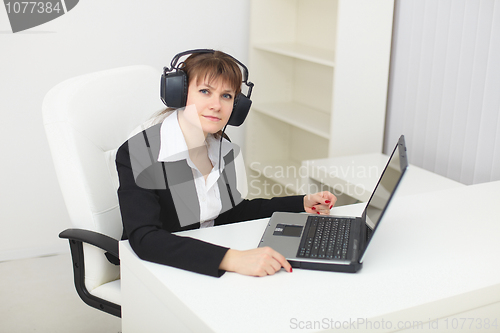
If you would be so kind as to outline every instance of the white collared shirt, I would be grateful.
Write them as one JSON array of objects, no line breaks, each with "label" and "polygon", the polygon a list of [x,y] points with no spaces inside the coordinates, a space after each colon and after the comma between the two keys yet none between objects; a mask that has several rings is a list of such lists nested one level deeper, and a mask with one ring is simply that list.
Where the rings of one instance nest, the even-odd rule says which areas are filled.
[{"label": "white collared shirt", "polygon": [[[209,134],[206,139],[206,143],[208,152],[208,156],[213,166],[211,171],[206,180],[202,174],[191,160],[186,142],[178,121],[178,111],[176,110],[163,121],[160,130],[160,147],[158,159],[159,162],[172,162],[181,160],[185,160],[192,170],[196,190],[200,207],[200,228],[210,227],[214,225],[214,219],[220,214],[222,207],[218,183],[217,182],[220,176],[219,167],[219,142],[213,135]],[[221,172],[224,168],[224,161],[223,157],[232,150],[232,144],[224,138],[222,142]]]}]

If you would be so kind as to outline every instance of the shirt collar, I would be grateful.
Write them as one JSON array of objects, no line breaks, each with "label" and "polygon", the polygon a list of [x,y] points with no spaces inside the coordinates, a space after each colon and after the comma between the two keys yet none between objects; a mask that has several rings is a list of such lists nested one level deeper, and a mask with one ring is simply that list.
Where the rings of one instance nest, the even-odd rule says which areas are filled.
[{"label": "shirt collar", "polygon": [[225,157],[233,148],[233,144],[227,140],[228,139],[223,138],[221,143],[220,138],[216,139],[212,134],[208,134],[206,141],[208,146],[208,154],[214,168],[215,169],[219,169],[219,149],[221,144],[221,154],[221,170],[223,170],[225,165],[223,157]]},{"label": "shirt collar", "polygon": [[[172,162],[182,160],[190,161],[187,145],[178,121],[178,110],[176,110],[164,119],[160,128],[160,148],[158,158],[158,162]],[[220,140],[216,139],[213,135],[209,134],[207,137],[206,141],[208,148],[208,154],[213,166],[218,169],[219,147]],[[221,153],[222,157],[226,156],[233,148],[233,144],[223,137]],[[224,160],[221,159],[222,169],[224,166]]]}]

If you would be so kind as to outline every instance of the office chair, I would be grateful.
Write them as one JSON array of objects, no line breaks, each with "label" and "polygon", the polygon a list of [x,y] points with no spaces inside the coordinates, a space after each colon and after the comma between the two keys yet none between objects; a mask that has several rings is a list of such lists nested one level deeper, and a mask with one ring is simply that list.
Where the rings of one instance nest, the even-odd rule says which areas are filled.
[{"label": "office chair", "polygon": [[106,251],[118,258],[118,242],[122,234],[122,225],[117,196],[118,178],[115,166],[115,157],[117,149],[133,132],[138,130],[156,112],[164,108],[158,96],[160,73],[147,66],[131,66],[92,73],[67,80],[50,89],[43,102],[43,120],[58,179],[73,228],[62,231],[59,237],[69,239],[73,265],[75,287],[80,297],[84,302],[93,307],[121,318],[120,266],[110,263],[106,256]]}]

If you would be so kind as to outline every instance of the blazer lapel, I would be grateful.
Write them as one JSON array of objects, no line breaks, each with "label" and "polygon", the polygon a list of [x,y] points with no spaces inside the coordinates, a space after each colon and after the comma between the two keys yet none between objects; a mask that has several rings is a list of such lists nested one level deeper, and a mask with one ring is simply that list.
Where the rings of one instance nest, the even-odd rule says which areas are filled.
[{"label": "blazer lapel", "polygon": [[233,203],[231,202],[230,195],[233,197],[234,205],[237,205],[243,200],[237,188],[237,181],[235,168],[234,161],[234,151],[230,151],[224,158],[224,162],[225,166],[221,176],[218,181],[220,196],[222,203],[222,208],[221,213],[225,212],[233,208]]},{"label": "blazer lapel", "polygon": [[181,227],[200,222],[200,208],[193,177],[192,171],[185,160],[179,160],[181,161],[169,162],[163,162],[168,184],[175,206]]}]

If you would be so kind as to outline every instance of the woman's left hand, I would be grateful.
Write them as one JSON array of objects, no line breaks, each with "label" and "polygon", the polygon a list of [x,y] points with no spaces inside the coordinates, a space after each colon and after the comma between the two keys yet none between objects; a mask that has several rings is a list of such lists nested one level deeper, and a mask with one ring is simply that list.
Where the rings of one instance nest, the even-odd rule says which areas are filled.
[{"label": "woman's left hand", "polygon": [[330,212],[330,210],[334,205],[337,199],[333,194],[328,191],[319,192],[314,194],[309,194],[304,196],[304,208],[305,212],[313,214],[319,214],[328,215]]}]

